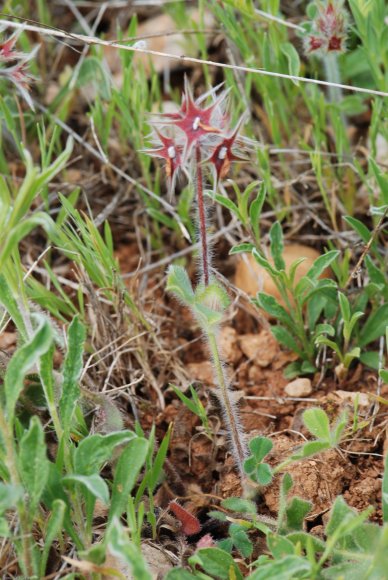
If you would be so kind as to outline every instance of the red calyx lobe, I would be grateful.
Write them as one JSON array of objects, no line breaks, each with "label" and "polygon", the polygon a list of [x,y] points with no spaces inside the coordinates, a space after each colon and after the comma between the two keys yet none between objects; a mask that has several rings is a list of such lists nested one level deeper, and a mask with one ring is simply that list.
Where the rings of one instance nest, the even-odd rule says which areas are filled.
[{"label": "red calyx lobe", "polygon": [[242,117],[237,124],[232,134],[228,137],[224,137],[220,143],[216,146],[211,155],[206,161],[212,163],[215,168],[217,182],[226,176],[230,168],[231,162],[239,160],[244,161],[245,159],[234,154],[232,150],[238,135],[243,119]]},{"label": "red calyx lobe", "polygon": [[168,178],[172,180],[174,176],[176,171],[181,167],[182,163],[182,159],[181,155],[182,151],[182,147],[176,144],[175,140],[162,134],[162,133],[155,128],[154,129],[158,136],[162,144],[162,147],[148,151],[148,154],[153,156],[162,158],[166,160],[166,173]]},{"label": "red calyx lobe", "polygon": [[193,535],[199,533],[201,529],[201,525],[198,519],[174,500],[169,503],[169,509],[175,516],[180,522],[182,526],[182,531],[186,536]]}]

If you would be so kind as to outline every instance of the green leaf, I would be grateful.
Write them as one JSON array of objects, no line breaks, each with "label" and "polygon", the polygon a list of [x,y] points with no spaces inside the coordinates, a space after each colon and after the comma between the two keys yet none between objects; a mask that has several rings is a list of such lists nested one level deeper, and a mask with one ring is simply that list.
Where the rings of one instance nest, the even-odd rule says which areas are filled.
[{"label": "green leaf", "polygon": [[345,323],[349,322],[351,318],[351,314],[350,305],[348,300],[346,297],[342,292],[338,292],[338,296],[339,304],[342,316],[343,319]]},{"label": "green leaf", "polygon": [[80,321],[77,314],[74,318],[68,329],[68,348],[63,367],[63,372],[62,393],[59,405],[63,428],[66,433],[70,428],[72,417],[80,394],[80,390],[78,382],[81,375],[83,364],[83,351],[86,334],[85,326]]},{"label": "green leaf", "polygon": [[332,250],[323,255],[319,256],[314,262],[309,270],[305,276],[311,280],[316,281],[335,259],[339,256],[340,252],[336,250]]},{"label": "green leaf", "polygon": [[[281,52],[286,56],[288,63],[288,68],[290,76],[299,76],[300,72],[300,61],[299,54],[295,47],[289,42],[285,42],[280,45]],[[299,86],[299,81],[295,79],[291,80],[295,85]]]},{"label": "green leaf", "polygon": [[248,580],[293,580],[296,578],[311,578],[311,563],[304,557],[293,555],[289,555],[279,560],[272,561],[266,564],[262,565],[248,577]]},{"label": "green leaf", "polygon": [[269,314],[277,319],[284,324],[290,328],[294,328],[294,324],[291,317],[283,307],[278,303],[274,297],[270,295],[260,291],[257,295],[257,304],[262,308]]},{"label": "green leaf", "polygon": [[198,579],[198,576],[193,574],[184,568],[179,567],[173,569],[169,571],[165,577],[165,580],[187,580]]},{"label": "green leaf", "polygon": [[271,254],[276,268],[279,270],[285,270],[285,263],[283,257],[284,246],[283,241],[283,235],[281,225],[279,222],[275,222],[271,228],[269,233]]},{"label": "green leaf", "polygon": [[188,559],[191,566],[197,565],[201,566],[206,573],[214,576],[223,580],[228,580],[233,577],[237,580],[242,580],[242,575],[238,567],[234,561],[231,555],[218,548],[204,548],[198,550],[193,556]]},{"label": "green leaf", "polygon": [[270,484],[272,482],[273,476],[272,468],[268,464],[264,463],[260,463],[262,464],[257,465],[255,470],[253,476],[251,475],[252,479],[254,475],[254,480],[261,485],[265,486]]},{"label": "green leaf", "polygon": [[109,489],[107,483],[99,475],[95,474],[89,475],[84,475],[73,474],[63,477],[62,481],[66,485],[70,485],[72,486],[78,484],[80,485],[89,492],[97,499],[100,499],[105,505],[109,505]]},{"label": "green leaf", "polygon": [[112,490],[111,502],[109,516],[109,520],[116,516],[120,517],[125,510],[127,505],[128,498],[136,482],[138,476],[147,456],[148,448],[148,440],[138,437],[129,442],[125,449],[121,454],[116,466]]},{"label": "green leaf", "polygon": [[231,524],[229,528],[229,533],[234,545],[243,557],[247,558],[251,556],[253,551],[253,545],[247,533],[241,525],[237,524]]},{"label": "green leaf", "polygon": [[288,555],[293,555],[295,552],[295,548],[293,543],[286,538],[274,533],[269,533],[266,538],[268,547],[273,556],[277,561],[283,558]]},{"label": "green leaf", "polygon": [[[361,352],[360,358],[360,362],[361,360],[362,364],[368,367],[377,371],[379,370],[380,362],[380,353],[377,351],[370,351],[362,353]],[[388,379],[388,374],[387,377]]]},{"label": "green leaf", "polygon": [[261,462],[267,454],[271,451],[273,447],[273,443],[271,439],[264,437],[255,437],[249,441],[249,448],[257,462]]},{"label": "green leaf", "polygon": [[82,87],[89,84],[92,84],[99,95],[104,99],[109,99],[111,95],[111,86],[109,73],[107,68],[104,67],[102,60],[94,56],[89,56],[83,60],[80,67],[77,82],[77,87]]},{"label": "green leaf", "polygon": [[241,223],[244,223],[244,219],[241,213],[238,208],[232,200],[219,194],[215,194],[215,199],[219,204],[228,209],[231,213],[235,215]]},{"label": "green leaf", "polygon": [[182,266],[171,265],[168,270],[167,277],[167,281],[166,290],[175,294],[179,298],[187,305],[193,304],[194,296],[194,292],[191,283],[190,279],[186,270]]},{"label": "green leaf", "polygon": [[101,468],[105,462],[112,458],[112,454],[116,446],[126,443],[134,438],[135,434],[130,431],[121,431],[110,433],[105,435],[99,434],[89,435],[80,442],[74,454],[74,467],[75,473],[82,475],[90,475],[94,473],[99,473]]},{"label": "green leaf", "polygon": [[20,241],[26,237],[30,232],[38,226],[41,226],[45,231],[54,236],[56,232],[56,228],[55,224],[48,214],[41,212],[36,212],[36,213],[18,223],[16,226],[12,228],[8,236],[4,245],[1,249],[0,258],[0,268],[2,268],[5,262],[17,247]]},{"label": "green leaf", "polygon": [[374,313],[370,315],[367,321],[361,330],[358,342],[358,346],[363,347],[367,345],[380,337],[385,334],[385,329],[388,324],[388,302],[379,306]]},{"label": "green leaf", "polygon": [[311,409],[307,409],[303,414],[303,421],[306,427],[314,437],[326,441],[330,441],[330,425],[328,417],[326,413],[322,409],[318,408],[313,408]]},{"label": "green leaf", "polygon": [[29,429],[24,433],[20,442],[19,452],[18,456],[19,470],[23,484],[29,496],[29,516],[33,518],[48,479],[49,473],[49,461],[47,457],[44,430],[37,416],[31,418]]},{"label": "green leaf", "polygon": [[257,510],[256,504],[251,500],[245,499],[238,497],[230,497],[230,498],[223,500],[221,504],[223,508],[233,511],[241,513],[256,514]]},{"label": "green leaf", "polygon": [[130,541],[128,533],[123,527],[117,517],[112,518],[107,534],[107,544],[112,555],[118,557],[131,567],[133,577],[137,580],[152,580],[153,577],[149,571],[139,548]]},{"label": "green leaf", "polygon": [[277,326],[271,326],[271,332],[277,341],[288,349],[302,357],[303,353],[301,349],[298,346],[297,338],[290,333],[287,329],[279,325]]},{"label": "green leaf", "polygon": [[292,456],[292,459],[295,460],[302,459],[316,454],[326,450],[330,448],[329,442],[321,441],[312,441],[303,445],[297,453]]},{"label": "green leaf", "polygon": [[259,191],[255,200],[251,204],[249,210],[249,215],[252,229],[256,240],[260,240],[260,218],[263,205],[265,200],[266,194],[266,188],[264,182],[260,186]]},{"label": "green leaf", "polygon": [[354,510],[348,506],[342,496],[338,496],[335,500],[330,513],[330,518],[325,529],[325,534],[329,537],[333,536],[339,527],[341,527],[348,522],[352,520],[357,516]]},{"label": "green leaf", "polygon": [[148,208],[147,209],[147,213],[156,221],[157,221],[166,226],[171,230],[174,231],[178,230],[179,226],[175,220],[158,209],[156,208],[150,207]]},{"label": "green leaf", "polygon": [[303,531],[303,523],[306,516],[311,510],[312,506],[312,503],[298,497],[293,497],[289,503],[286,508],[286,526],[288,530],[299,531]]},{"label": "green leaf", "polygon": [[49,517],[46,529],[44,535],[44,545],[40,560],[40,576],[43,578],[46,574],[46,569],[51,547],[56,538],[61,534],[63,528],[66,505],[61,499],[55,499],[52,505],[52,511]]},{"label": "green leaf", "polygon": [[251,253],[252,251],[255,247],[253,244],[249,243],[241,243],[232,247],[230,251],[229,250],[229,255],[232,255],[246,252]]},{"label": "green leaf", "polygon": [[39,324],[30,341],[18,349],[11,359],[7,367],[4,379],[4,387],[6,398],[6,406],[9,424],[12,425],[16,403],[21,392],[24,386],[24,377],[38,362],[40,358],[50,347],[52,339],[52,331],[48,321],[40,315],[35,315],[34,318],[38,320]]},{"label": "green leaf", "polygon": [[278,277],[279,273],[262,254],[258,252],[256,248],[255,247],[252,251],[252,255],[258,264],[266,270],[271,276],[275,278]]},{"label": "green leaf", "polygon": [[369,158],[369,163],[371,167],[373,172],[382,194],[382,200],[384,204],[388,204],[388,180],[387,176],[383,174],[378,166],[372,157]]},{"label": "green leaf", "polygon": [[371,233],[367,227],[368,226],[365,226],[363,222],[362,222],[356,218],[349,216],[345,216],[343,219],[353,228],[360,237],[365,244],[367,244],[370,240],[372,234]]},{"label": "green leaf", "polygon": [[19,486],[10,484],[6,484],[0,481],[0,516],[4,514],[8,510],[14,508],[17,504],[22,498],[24,493],[23,487],[21,485]]},{"label": "green leaf", "polygon": [[0,302],[5,308],[12,319],[18,330],[20,334],[24,343],[28,338],[24,320],[20,309],[15,299],[4,275],[0,274]]}]

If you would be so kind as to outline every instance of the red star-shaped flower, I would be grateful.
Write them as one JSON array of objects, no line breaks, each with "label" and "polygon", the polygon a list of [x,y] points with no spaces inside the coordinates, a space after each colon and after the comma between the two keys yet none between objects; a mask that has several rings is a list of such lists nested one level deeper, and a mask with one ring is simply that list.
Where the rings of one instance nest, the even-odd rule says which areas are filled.
[{"label": "red star-shaped flower", "polygon": [[224,179],[229,171],[231,163],[234,161],[246,161],[245,158],[238,155],[233,151],[233,147],[236,146],[236,143],[240,129],[246,115],[243,115],[239,120],[231,135],[223,138],[221,142],[213,149],[212,153],[206,162],[212,164],[215,171],[215,184],[216,186],[220,179]]},{"label": "red star-shaped flower", "polygon": [[154,149],[144,150],[142,151],[151,156],[165,159],[166,163],[165,168],[170,192],[172,193],[174,189],[177,173],[179,169],[184,169],[182,155],[182,146],[176,143],[175,139],[162,134],[158,129],[154,128],[161,146]]}]

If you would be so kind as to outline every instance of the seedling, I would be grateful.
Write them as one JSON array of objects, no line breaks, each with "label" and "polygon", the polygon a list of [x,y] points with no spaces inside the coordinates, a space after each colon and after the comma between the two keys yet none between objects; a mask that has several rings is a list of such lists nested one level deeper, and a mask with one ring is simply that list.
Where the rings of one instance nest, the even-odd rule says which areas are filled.
[{"label": "seedling", "polygon": [[[359,310],[352,314],[349,302],[344,293],[338,292],[338,298],[342,321],[343,346],[341,350],[337,343],[323,335],[318,336],[316,340],[316,345],[325,345],[332,349],[337,355],[339,362],[335,370],[337,376],[340,380],[346,377],[350,365],[355,358],[359,358],[361,351],[360,347],[355,347],[350,349],[350,341],[357,322],[365,314]],[[335,336],[335,329],[331,325],[327,325],[326,334],[330,336]]]}]

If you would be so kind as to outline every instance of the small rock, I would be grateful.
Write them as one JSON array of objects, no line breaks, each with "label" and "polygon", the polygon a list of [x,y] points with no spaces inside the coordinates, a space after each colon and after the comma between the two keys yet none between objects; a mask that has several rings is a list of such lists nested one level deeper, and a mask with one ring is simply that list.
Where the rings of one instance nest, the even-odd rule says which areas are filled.
[{"label": "small rock", "polygon": [[298,378],[293,381],[289,383],[285,386],[285,392],[288,396],[293,397],[305,397],[309,396],[312,392],[312,384],[310,379],[306,378]]},{"label": "small rock", "polygon": [[235,329],[229,326],[225,326],[221,328],[219,335],[219,345],[222,356],[226,362],[233,364],[237,363],[240,359],[242,355],[241,351],[237,342],[238,337],[237,333]]},{"label": "small rock", "polygon": [[214,378],[213,369],[210,361],[205,361],[198,363],[194,362],[187,365],[187,369],[190,379],[191,380],[196,381],[210,385],[214,385]]},{"label": "small rock", "polygon": [[341,401],[349,401],[353,405],[358,395],[358,403],[359,407],[367,407],[370,403],[368,395],[366,393],[358,392],[353,392],[341,390],[336,390],[335,395],[341,399]]},{"label": "small rock", "polygon": [[247,334],[239,337],[239,344],[242,351],[247,358],[253,361],[255,365],[265,368],[269,366],[279,352],[279,348],[278,344],[270,332],[265,329],[258,334]]}]

